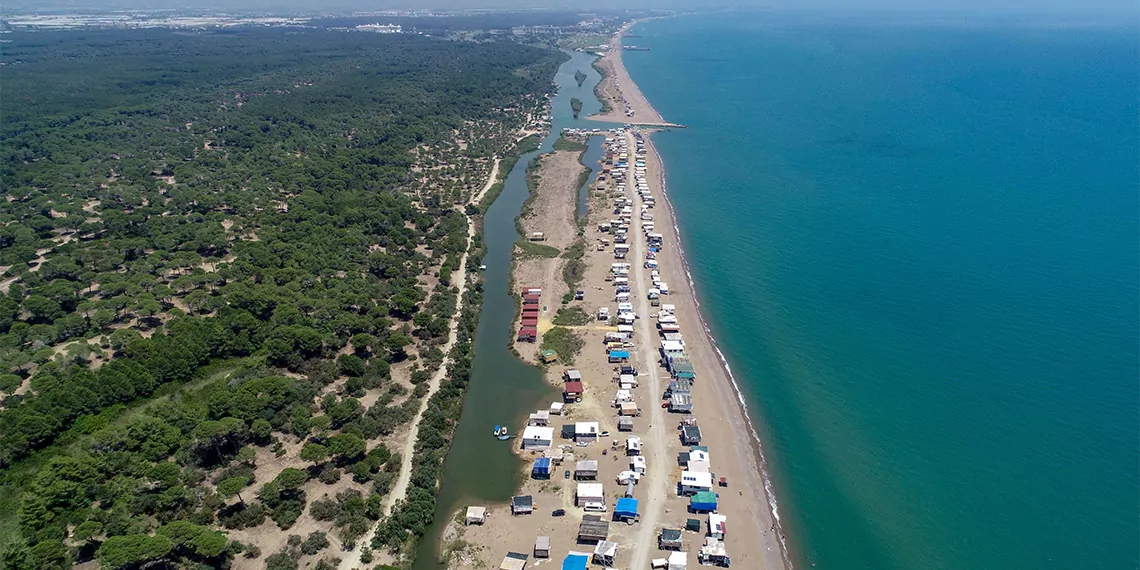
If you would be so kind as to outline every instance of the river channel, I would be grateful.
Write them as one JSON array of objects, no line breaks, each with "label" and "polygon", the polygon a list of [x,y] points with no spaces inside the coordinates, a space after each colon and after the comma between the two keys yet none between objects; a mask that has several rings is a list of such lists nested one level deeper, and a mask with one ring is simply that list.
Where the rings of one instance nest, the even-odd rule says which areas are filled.
[{"label": "river channel", "polygon": [[[550,151],[564,128],[613,128],[613,124],[574,118],[569,101],[575,96],[583,102],[581,118],[597,113],[602,105],[592,93],[601,76],[590,66],[596,57],[587,53],[566,52],[572,57],[559,68],[555,80],[559,88],[552,102],[552,129],[538,150],[522,156],[505,179],[503,191],[487,211],[484,221],[484,241],[486,245],[483,301],[476,336],[471,380],[465,397],[463,411],[444,468],[443,482],[433,523],[418,546],[414,570],[443,570],[439,560],[440,535],[457,508],[468,503],[488,504],[508,501],[522,483],[523,463],[512,451],[518,440],[499,441],[491,434],[495,425],[506,424],[513,433],[520,433],[529,413],[556,400],[561,394],[545,382],[539,369],[521,361],[510,350],[516,300],[509,288],[513,245],[519,238],[514,222],[529,194],[526,182],[526,168],[537,155]],[[579,195],[579,213],[584,212],[586,188],[595,178],[602,145],[601,137],[592,137],[583,161],[593,171]],[[579,86],[573,76],[580,69],[588,78]]]}]

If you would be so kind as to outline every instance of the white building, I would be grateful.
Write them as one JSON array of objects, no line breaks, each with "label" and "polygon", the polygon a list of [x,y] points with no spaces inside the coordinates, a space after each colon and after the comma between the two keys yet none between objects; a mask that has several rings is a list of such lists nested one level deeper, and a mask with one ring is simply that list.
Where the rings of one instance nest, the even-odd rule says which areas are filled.
[{"label": "white building", "polygon": [[[576,442],[595,442],[599,436],[600,430],[600,426],[599,422],[575,422],[575,438]],[[551,434],[553,431],[551,428]]]},{"label": "white building", "polygon": [[682,471],[681,478],[681,495],[691,495],[705,491],[711,491],[713,486],[713,481],[712,474],[690,471]]},{"label": "white building", "polygon": [[632,436],[626,439],[626,454],[632,456],[641,454],[642,444],[640,437],[636,436]]},{"label": "white building", "polygon": [[711,466],[709,462],[705,461],[689,461],[686,468],[689,471],[697,473],[711,473]]},{"label": "white building", "polygon": [[553,442],[554,428],[538,426],[529,426],[524,429],[522,440],[522,449],[527,450],[536,450],[541,451],[550,448]]},{"label": "white building", "polygon": [[528,420],[528,426],[538,426],[543,427],[548,426],[550,417],[550,410],[541,410],[537,412],[530,414]]},{"label": "white building", "polygon": [[723,540],[727,533],[727,517],[723,515],[714,513],[710,513],[708,516],[708,536]]},{"label": "white building", "polygon": [[605,498],[604,485],[600,483],[578,483],[576,495],[576,506],[583,507],[591,503],[605,505]]},{"label": "white building", "polygon": [[667,563],[668,563],[667,570],[687,570],[687,553],[676,551],[670,553]]}]

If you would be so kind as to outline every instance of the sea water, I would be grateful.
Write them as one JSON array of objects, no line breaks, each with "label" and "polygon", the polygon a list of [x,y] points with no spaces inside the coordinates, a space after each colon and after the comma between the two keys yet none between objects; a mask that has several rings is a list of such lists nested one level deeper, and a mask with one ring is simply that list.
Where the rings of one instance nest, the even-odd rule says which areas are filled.
[{"label": "sea water", "polygon": [[665,119],[690,128],[655,135],[702,307],[753,412],[771,466],[782,522],[798,566],[831,569],[1138,568],[1140,459],[1138,288],[1138,36],[1135,29],[1062,25],[898,23],[885,16],[874,24],[735,13],[656,20],[637,26],[638,44],[652,49],[624,54],[633,80]]}]

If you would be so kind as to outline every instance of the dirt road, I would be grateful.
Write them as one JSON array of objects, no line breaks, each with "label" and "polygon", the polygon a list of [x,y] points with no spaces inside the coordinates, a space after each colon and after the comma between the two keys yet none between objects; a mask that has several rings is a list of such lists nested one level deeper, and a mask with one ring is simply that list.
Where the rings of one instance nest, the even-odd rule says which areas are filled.
[{"label": "dirt road", "polygon": [[[642,485],[648,484],[646,504],[635,544],[631,568],[637,569],[648,567],[650,553],[656,546],[654,535],[662,512],[669,483],[667,466],[668,440],[669,434],[666,428],[665,414],[655,400],[650,400],[650,442],[644,448],[647,461],[646,481]],[[654,346],[651,340],[657,337],[649,318],[650,306],[645,292],[649,282],[642,262],[645,258],[646,246],[640,218],[634,217],[632,271],[635,279],[630,285],[637,298],[636,306],[639,318],[639,351],[641,355],[641,376],[647,376],[649,392],[655,398],[662,393],[662,389]],[[630,149],[637,147],[631,133],[624,134]]]},{"label": "dirt road", "polygon": [[[401,453],[402,464],[396,483],[386,498],[383,507],[383,516],[388,515],[396,501],[405,498],[411,474],[412,460],[420,423],[428,402],[438,390],[448,367],[449,359],[445,358],[440,367],[430,379],[427,392],[414,419]],[[450,322],[447,342],[441,349],[445,355],[449,354],[457,339],[458,316],[463,307],[463,299],[468,286],[467,271],[468,251],[461,256],[459,267],[452,275],[452,283],[458,283],[459,292],[457,298],[456,315]],[[498,174],[500,159],[496,157],[487,181],[481,191],[471,199],[470,204],[478,204],[484,195],[496,181]],[[360,560],[362,548],[358,547],[346,554],[339,567],[342,570],[350,570],[361,566]],[[474,219],[467,215],[467,235],[469,243],[474,231]],[[370,541],[372,536],[367,536],[366,540]]]}]

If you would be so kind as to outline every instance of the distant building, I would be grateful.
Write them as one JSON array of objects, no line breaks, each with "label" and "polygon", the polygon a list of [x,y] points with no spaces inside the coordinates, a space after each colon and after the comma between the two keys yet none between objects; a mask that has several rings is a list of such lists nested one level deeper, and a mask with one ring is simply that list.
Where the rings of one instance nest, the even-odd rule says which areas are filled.
[{"label": "distant building", "polygon": [[398,25],[373,23],[374,24],[365,24],[356,26],[355,29],[359,31],[367,31],[377,33],[402,33],[402,26]]}]

